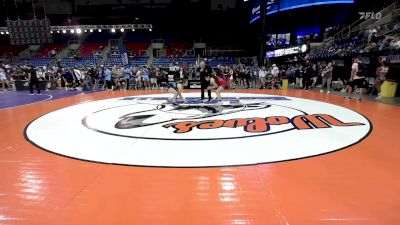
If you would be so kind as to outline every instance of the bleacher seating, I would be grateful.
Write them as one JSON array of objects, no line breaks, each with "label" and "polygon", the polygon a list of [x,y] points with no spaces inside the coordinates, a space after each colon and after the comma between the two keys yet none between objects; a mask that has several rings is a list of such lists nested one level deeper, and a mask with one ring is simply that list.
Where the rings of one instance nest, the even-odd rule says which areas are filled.
[{"label": "bleacher seating", "polygon": [[126,50],[136,56],[142,56],[145,54],[144,50],[145,51],[148,49],[149,45],[149,43],[143,42],[139,42],[137,43],[127,43],[125,46]]},{"label": "bleacher seating", "polygon": [[6,55],[15,56],[16,56],[22,51],[28,47],[27,45],[0,45],[0,56]]},{"label": "bleacher seating", "polygon": [[196,62],[196,57],[192,56],[188,56],[184,57],[177,57],[179,58],[171,57],[161,57],[153,60],[153,66],[158,67],[168,67],[171,65],[169,64],[174,64],[178,63],[178,65],[191,64],[195,64]]},{"label": "bleacher seating", "polygon": [[84,43],[80,50],[80,54],[82,57],[93,56],[93,54],[95,51],[100,52],[105,48],[106,44],[104,43],[86,43],[85,45]]},{"label": "bleacher seating", "polygon": [[168,43],[166,49],[166,55],[169,56],[182,56],[186,54],[186,50],[190,49],[189,48],[187,43]]},{"label": "bleacher seating", "polygon": [[145,66],[147,64],[149,57],[145,56],[141,56],[137,57],[133,57],[129,58],[129,66],[134,67],[138,67]]},{"label": "bleacher seating", "polygon": [[127,51],[124,45],[123,44],[119,44],[117,45],[118,49],[120,55],[127,53]]},{"label": "bleacher seating", "polygon": [[39,51],[35,56],[36,57],[48,57],[50,56],[50,52],[54,49],[56,52],[57,53],[63,50],[66,46],[65,44],[44,44]]},{"label": "bleacher seating", "polygon": [[219,66],[217,65],[223,65],[227,66],[234,65],[235,63],[235,59],[232,57],[217,57],[209,59],[208,60],[208,65],[214,68]]},{"label": "bleacher seating", "polygon": [[61,64],[62,66],[67,67],[78,67],[92,65],[100,65],[103,59],[102,56],[82,56],[82,57],[78,59],[74,58],[66,58],[62,59]]},{"label": "bleacher seating", "polygon": [[106,66],[122,66],[123,64],[122,58],[119,56],[111,56],[111,58],[110,56],[104,64]]},{"label": "bleacher seating", "polygon": [[42,57],[40,58],[34,58],[26,59],[22,59],[15,61],[12,63],[13,65],[26,64],[32,65],[35,67],[41,67],[49,65],[55,62],[56,59],[53,57]]},{"label": "bleacher seating", "polygon": [[241,64],[243,64],[245,66],[254,66],[254,63],[252,59],[250,58],[243,58],[240,60]]}]

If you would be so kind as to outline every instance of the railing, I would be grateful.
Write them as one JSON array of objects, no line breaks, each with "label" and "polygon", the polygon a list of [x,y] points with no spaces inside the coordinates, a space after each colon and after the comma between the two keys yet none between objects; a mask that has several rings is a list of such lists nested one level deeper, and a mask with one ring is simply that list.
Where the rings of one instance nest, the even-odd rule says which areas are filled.
[{"label": "railing", "polygon": [[[345,36],[350,36],[352,33],[360,31],[363,29],[365,29],[376,22],[376,20],[372,19],[372,18],[367,20],[361,19],[360,19],[340,30],[340,31],[333,35],[333,40]],[[397,6],[396,2],[393,3],[387,7],[381,10],[379,13],[381,13],[382,17],[384,17],[386,16],[394,10],[398,5]],[[332,41],[331,38],[330,41]]]},{"label": "railing", "polygon": [[[371,19],[366,20],[362,22],[351,31],[354,32],[355,32],[367,29],[369,27],[377,22],[377,20],[371,18]],[[382,18],[385,17],[391,13],[396,9],[396,2],[393,3],[379,12],[382,16]]]},{"label": "railing", "polygon": [[209,56],[222,56],[226,54],[232,54],[244,52],[244,50],[212,50],[208,49],[210,50],[204,50],[204,55]]}]

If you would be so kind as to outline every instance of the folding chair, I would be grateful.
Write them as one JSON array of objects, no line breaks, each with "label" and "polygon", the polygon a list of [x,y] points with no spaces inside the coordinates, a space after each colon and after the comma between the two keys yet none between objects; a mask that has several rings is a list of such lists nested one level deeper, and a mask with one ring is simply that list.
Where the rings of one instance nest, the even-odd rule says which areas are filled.
[{"label": "folding chair", "polygon": [[129,79],[128,91],[129,90],[134,90],[132,89],[137,90],[138,88],[136,79]]}]

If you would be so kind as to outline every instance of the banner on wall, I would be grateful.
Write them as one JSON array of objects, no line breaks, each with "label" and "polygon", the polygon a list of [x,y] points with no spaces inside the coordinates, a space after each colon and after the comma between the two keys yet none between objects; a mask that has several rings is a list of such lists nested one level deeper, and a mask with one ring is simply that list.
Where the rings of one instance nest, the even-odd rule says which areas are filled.
[{"label": "banner on wall", "polygon": [[[279,7],[279,11],[285,11],[300,8],[313,6],[333,4],[353,4],[355,0],[280,0],[280,8],[277,3],[279,1],[275,0],[265,0],[263,1],[267,1],[267,7],[266,11],[267,15],[275,13],[277,13]],[[251,10],[250,23],[252,23],[260,19],[260,11],[261,1],[263,0],[254,0],[252,3]]]},{"label": "banner on wall", "polygon": [[305,53],[309,51],[309,46],[305,44],[304,45],[292,47],[290,48],[278,49],[271,51],[267,51],[266,54],[266,58],[272,58],[284,56]]}]

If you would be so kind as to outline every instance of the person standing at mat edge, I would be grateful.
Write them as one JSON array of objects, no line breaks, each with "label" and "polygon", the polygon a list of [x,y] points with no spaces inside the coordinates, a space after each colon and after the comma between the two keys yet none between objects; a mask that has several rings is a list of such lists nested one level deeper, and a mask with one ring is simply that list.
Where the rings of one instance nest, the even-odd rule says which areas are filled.
[{"label": "person standing at mat edge", "polygon": [[362,96],[365,89],[368,88],[368,83],[365,78],[365,75],[367,70],[366,65],[362,62],[360,58],[359,59],[358,57],[354,59],[351,70],[351,75],[349,81],[347,85],[347,94],[345,97],[346,100],[350,100],[352,96],[355,87],[356,85],[359,90],[359,96],[356,101],[360,101],[362,100]]},{"label": "person standing at mat edge", "polygon": [[[206,65],[205,61],[201,61],[200,63],[200,67],[197,70],[197,71],[200,75],[201,87],[201,100],[204,100],[204,92],[210,85],[210,81],[208,81],[204,78],[207,76],[211,76],[212,74],[212,68],[207,65]],[[208,94],[208,100],[211,101],[211,90],[207,90]]]},{"label": "person standing at mat edge", "polygon": [[38,79],[36,71],[33,67],[34,66],[30,65],[28,70],[27,71],[28,79],[29,81],[30,95],[33,95],[33,88],[34,84],[37,90],[38,95],[40,95],[39,79]]}]

